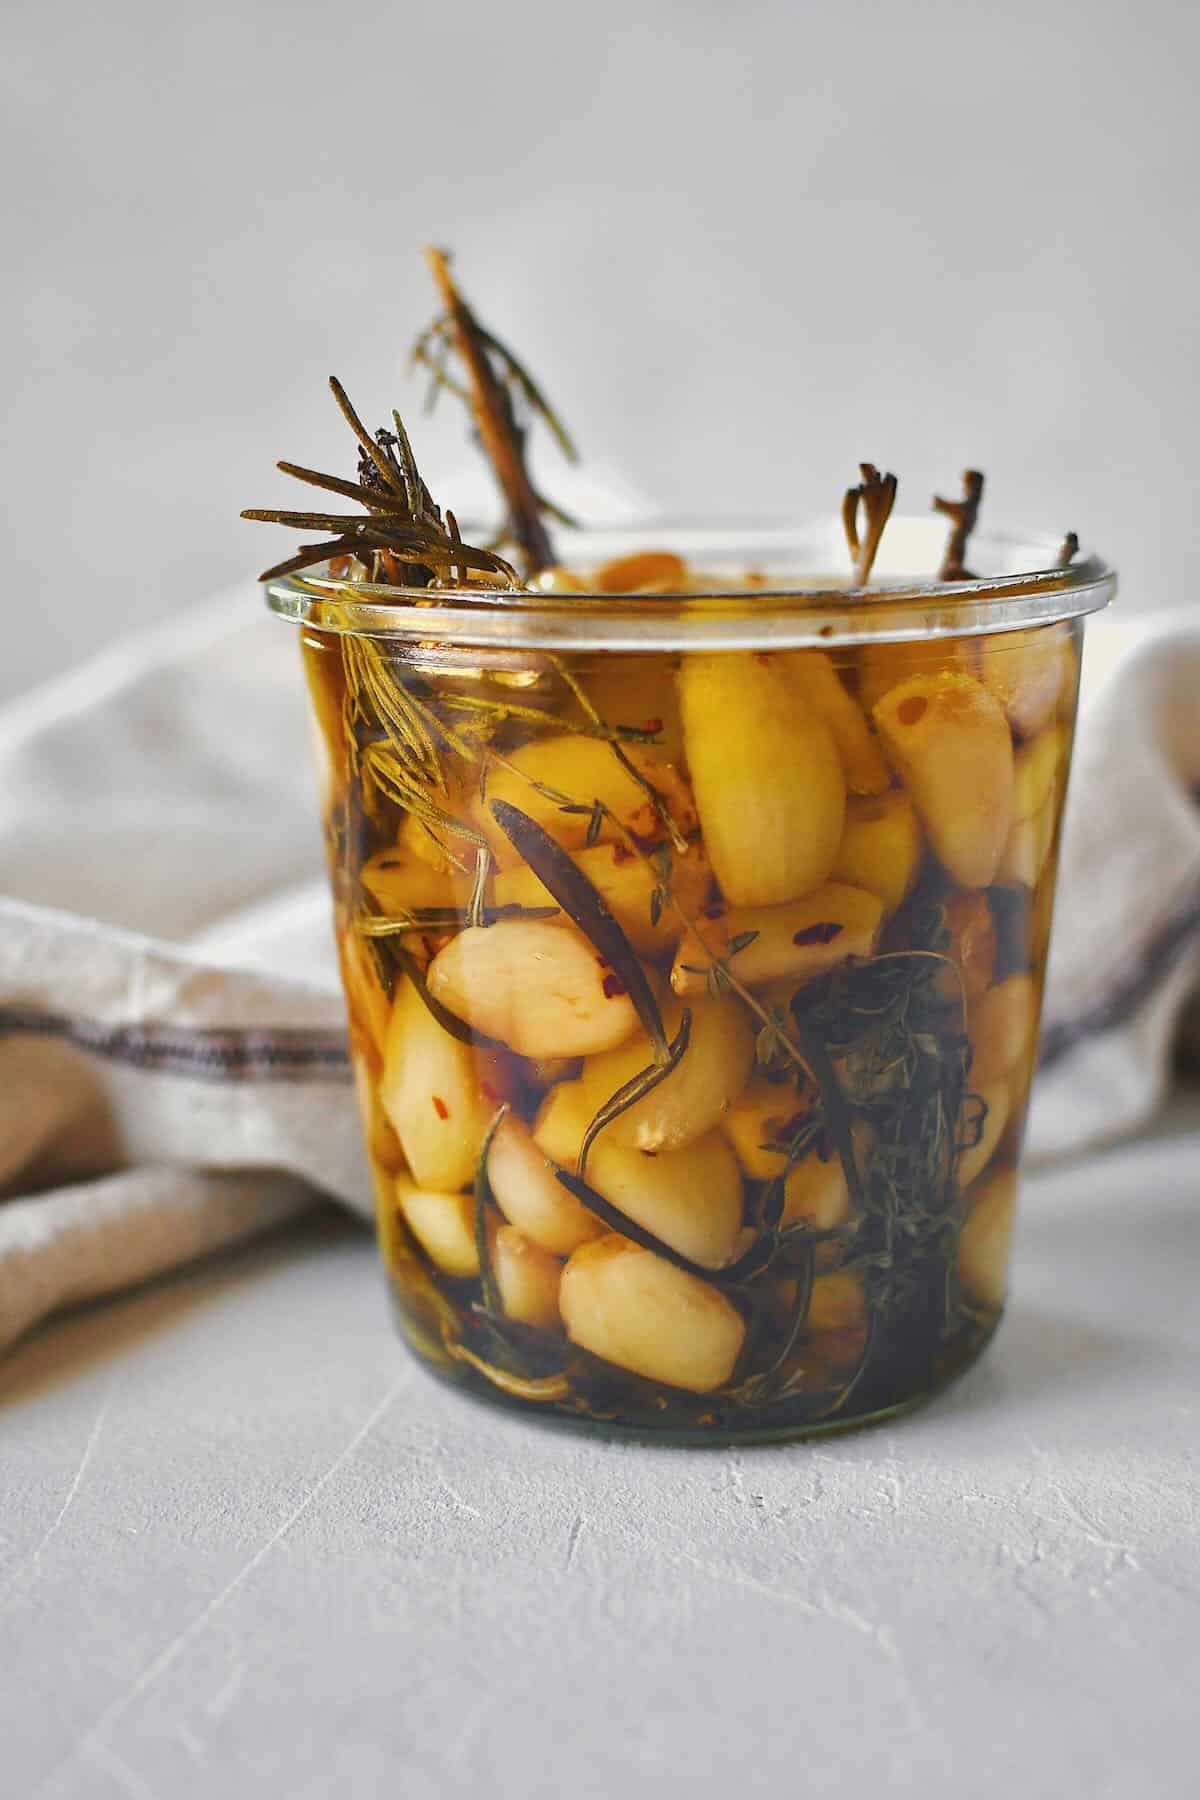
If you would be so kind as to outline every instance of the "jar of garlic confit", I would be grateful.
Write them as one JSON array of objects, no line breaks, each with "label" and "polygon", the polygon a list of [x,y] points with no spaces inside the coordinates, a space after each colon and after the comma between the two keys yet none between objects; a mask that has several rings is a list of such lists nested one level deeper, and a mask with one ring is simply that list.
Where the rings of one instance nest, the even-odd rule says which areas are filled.
[{"label": "jar of garlic confit", "polygon": [[299,624],[319,746],[328,851],[355,1072],[376,1190],[379,1242],[403,1333],[435,1370],[481,1395],[576,1422],[692,1443],[802,1436],[890,1414],[930,1395],[980,1354],[1003,1309],[1022,1130],[1034,1066],[1062,807],[1071,754],[1083,617],[1112,597],[1114,575],[1092,556],[1056,566],[1057,545],[973,540],[978,579],[930,584],[943,536],[936,521],[898,519],[870,591],[850,591],[825,574],[844,554],[828,532],[669,530],[573,535],[538,591],[376,588],[316,575],[268,583],[272,609]]}]

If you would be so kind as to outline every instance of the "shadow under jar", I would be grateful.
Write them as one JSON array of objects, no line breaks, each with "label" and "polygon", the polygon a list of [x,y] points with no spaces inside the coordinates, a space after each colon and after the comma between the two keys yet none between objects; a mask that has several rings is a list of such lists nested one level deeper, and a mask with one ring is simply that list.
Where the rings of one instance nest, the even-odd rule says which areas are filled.
[{"label": "shadow under jar", "polygon": [[[403,1334],[435,1370],[479,1394],[576,1423],[693,1443],[796,1437],[882,1417],[920,1401],[965,1368],[988,1342],[1003,1308],[1021,1139],[1036,1054],[1060,823],[1071,756],[1083,616],[1108,602],[1115,577],[1094,557],[1056,568],[1054,546],[982,537],[971,545],[981,578],[941,585],[905,573],[937,563],[938,524],[896,519],[872,589],[838,587],[836,526],[800,532],[698,529],[579,534],[563,547],[579,591],[380,590],[312,576],[269,584],[272,609],[299,624],[318,741],[329,864],[359,1097],[376,1188],[379,1241]],[[654,594],[589,590],[585,571],[653,545],[661,560]]]}]

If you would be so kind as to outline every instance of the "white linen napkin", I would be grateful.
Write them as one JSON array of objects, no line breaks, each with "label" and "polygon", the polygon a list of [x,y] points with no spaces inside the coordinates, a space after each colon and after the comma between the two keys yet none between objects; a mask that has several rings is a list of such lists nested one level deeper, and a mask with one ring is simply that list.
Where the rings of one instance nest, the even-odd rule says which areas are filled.
[{"label": "white linen napkin", "polygon": [[[249,586],[214,601],[202,614],[134,638],[0,713],[0,1153],[0,1348],[56,1308],[109,1292],[260,1231],[327,1196],[368,1215],[369,1183],[358,1136],[321,861],[304,694],[294,632],[267,617]],[[1174,1022],[1200,971],[1200,626],[1166,614],[1127,625],[1093,624],[1064,851],[1047,1014],[1047,1065],[1038,1085],[1030,1140],[1034,1154],[1064,1154],[1139,1125],[1163,1097]]]}]

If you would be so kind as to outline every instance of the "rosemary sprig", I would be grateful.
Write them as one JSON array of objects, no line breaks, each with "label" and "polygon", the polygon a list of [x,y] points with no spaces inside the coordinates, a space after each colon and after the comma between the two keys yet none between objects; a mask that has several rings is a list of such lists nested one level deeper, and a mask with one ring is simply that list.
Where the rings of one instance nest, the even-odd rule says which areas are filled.
[{"label": "rosemary sprig", "polygon": [[[850,552],[855,566],[855,584],[859,587],[867,587],[883,533],[893,508],[897,490],[897,478],[892,472],[882,476],[872,463],[861,463],[860,468],[861,482],[845,492],[842,505],[842,522]],[[864,528],[860,534],[859,521],[860,510],[864,521]]]},{"label": "rosemary sprig", "polygon": [[584,934],[627,991],[636,1012],[653,1045],[657,1064],[667,1064],[671,1055],[658,1002],[638,958],[625,933],[595,886],[534,819],[507,801],[492,800],[489,808],[498,825],[529,867]]},{"label": "rosemary sprig", "polygon": [[[483,328],[452,278],[446,253],[430,246],[425,255],[445,310],[414,345],[413,361],[431,372],[431,400],[443,386],[468,401],[483,448],[495,476],[508,511],[508,530],[521,549],[528,576],[554,564],[555,558],[543,514],[566,517],[537,493],[528,470],[525,453],[526,428],[518,421],[515,399],[522,402],[529,413],[545,420],[569,458],[575,457],[572,443],[531,376],[495,336]],[[447,355],[452,347],[459,360],[466,385],[452,381],[447,374]]]},{"label": "rosemary sprig", "polygon": [[675,1266],[714,1286],[726,1290],[743,1288],[748,1280],[761,1274],[765,1264],[756,1244],[734,1263],[718,1268],[698,1263],[678,1251],[655,1233],[641,1225],[602,1195],[577,1174],[562,1168],[555,1168],[556,1178],[575,1198],[613,1231]]},{"label": "rosemary sprig", "polygon": [[653,1091],[677,1068],[688,1048],[692,1021],[691,1009],[684,1009],[679,1028],[669,1047],[665,1061],[651,1063],[637,1073],[613,1093],[592,1118],[582,1138],[575,1171],[581,1179],[585,1176],[588,1156],[596,1139],[606,1127]]},{"label": "rosemary sprig", "polygon": [[974,579],[965,565],[964,558],[969,538],[975,526],[984,488],[984,476],[980,471],[969,469],[962,474],[963,494],[961,499],[950,500],[934,495],[932,502],[932,508],[951,520],[951,527],[942,561],[938,573],[938,580],[955,581]]},{"label": "rosemary sprig", "polygon": [[467,583],[474,576],[517,585],[516,571],[494,552],[463,544],[452,515],[443,518],[419,474],[408,437],[398,414],[393,412],[394,430],[380,429],[373,438],[366,430],[340,382],[332,376],[329,383],[337,404],[359,444],[359,481],[349,481],[282,460],[278,469],[304,482],[354,501],[366,509],[363,516],[342,513],[253,508],[242,511],[243,518],[335,534],[325,540],[303,545],[297,553],[264,571],[260,580],[272,579],[336,557],[351,557],[362,563],[373,582],[425,586],[434,581]]}]

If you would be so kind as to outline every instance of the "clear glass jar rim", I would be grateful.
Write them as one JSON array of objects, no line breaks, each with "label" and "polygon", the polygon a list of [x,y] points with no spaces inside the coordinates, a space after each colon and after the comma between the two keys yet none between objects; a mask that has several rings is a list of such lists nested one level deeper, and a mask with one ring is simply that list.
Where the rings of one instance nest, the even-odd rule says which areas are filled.
[{"label": "clear glass jar rim", "polygon": [[[712,568],[715,583],[694,594],[609,593],[598,590],[552,594],[511,589],[452,588],[424,589],[345,582],[316,570],[264,583],[268,608],[287,621],[337,633],[475,648],[546,650],[764,649],[844,646],[1000,633],[1079,617],[1105,608],[1116,592],[1116,572],[1095,554],[1081,553],[1065,568],[1056,566],[1061,540],[988,532],[971,538],[970,561],[987,572],[968,580],[945,582],[906,572],[903,563],[911,556],[917,568],[935,566],[945,539],[944,521],[903,516],[890,522],[878,569],[879,584],[863,589],[838,584],[834,571],[846,557],[837,520],[800,527],[736,522],[702,525],[662,521],[556,533],[564,564],[574,569],[644,550],[673,550],[698,569]],[[720,569],[763,570],[763,584],[748,588]]]}]

